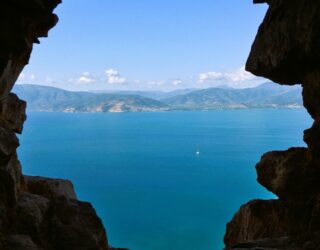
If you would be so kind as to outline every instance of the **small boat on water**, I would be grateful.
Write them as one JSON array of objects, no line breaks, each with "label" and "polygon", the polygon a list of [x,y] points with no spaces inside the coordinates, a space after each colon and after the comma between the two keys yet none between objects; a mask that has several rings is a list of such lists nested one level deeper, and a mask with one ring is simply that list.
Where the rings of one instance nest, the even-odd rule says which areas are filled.
[{"label": "small boat on water", "polygon": [[196,152],[197,157],[198,156],[200,155],[200,151],[198,149]]}]

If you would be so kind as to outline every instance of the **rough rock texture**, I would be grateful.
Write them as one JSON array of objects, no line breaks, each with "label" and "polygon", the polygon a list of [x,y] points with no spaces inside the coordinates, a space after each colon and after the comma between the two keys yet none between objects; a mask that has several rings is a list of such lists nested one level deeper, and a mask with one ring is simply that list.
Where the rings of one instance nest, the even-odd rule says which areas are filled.
[{"label": "rough rock texture", "polygon": [[320,18],[319,14],[320,10],[320,6],[317,1],[297,0],[278,0],[262,1],[258,2],[269,2],[269,9],[263,22],[259,29],[259,31],[254,43],[246,65],[248,70],[257,75],[265,77],[281,84],[294,84],[301,83],[309,73],[318,70],[319,65],[318,61],[320,56]]},{"label": "rough rock texture", "polygon": [[314,120],[313,126],[304,132],[304,139],[309,148],[291,148],[286,151],[267,152],[256,166],[259,183],[278,196],[279,200],[265,201],[261,200],[250,202],[242,207],[227,226],[227,230],[224,241],[227,249],[320,249],[320,2],[307,0],[271,0],[267,1],[255,0],[255,4],[266,2],[270,5],[265,18],[260,27],[247,62],[246,69],[256,75],[266,77],[280,84],[301,84],[303,88],[303,95],[304,105]]},{"label": "rough rock texture", "polygon": [[24,180],[28,190],[35,194],[40,195],[49,199],[53,199],[61,197],[65,197],[69,199],[77,199],[74,189],[73,185],[70,181],[66,180],[57,179],[53,179],[41,177],[24,176]]},{"label": "rough rock texture", "polygon": [[33,44],[38,42],[39,37],[47,36],[48,31],[58,22],[57,16],[52,13],[55,7],[59,4],[61,0],[1,0],[0,5],[0,250],[105,250],[109,249],[105,230],[94,209],[89,203],[78,201],[71,182],[63,180],[55,180],[47,178],[23,176],[16,151],[20,143],[15,133],[21,133],[26,116],[25,112],[26,103],[10,92],[16,80],[24,67],[28,63]]}]

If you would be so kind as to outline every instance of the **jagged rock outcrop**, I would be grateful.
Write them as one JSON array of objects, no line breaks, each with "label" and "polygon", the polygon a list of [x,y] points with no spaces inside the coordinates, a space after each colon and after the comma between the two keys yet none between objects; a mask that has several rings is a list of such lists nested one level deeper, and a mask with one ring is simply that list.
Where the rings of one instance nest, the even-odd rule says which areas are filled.
[{"label": "jagged rock outcrop", "polygon": [[256,75],[265,77],[281,84],[301,84],[303,88],[303,95],[304,105],[314,120],[313,126],[304,132],[304,139],[309,148],[292,148],[285,151],[267,152],[256,166],[259,183],[278,196],[279,200],[265,201],[261,200],[250,202],[242,207],[227,226],[227,230],[224,241],[227,249],[320,249],[320,2],[305,0],[271,0],[267,1],[256,0],[253,2],[260,3],[266,2],[270,5],[265,18],[260,27],[247,62],[246,69]]},{"label": "jagged rock outcrop", "polygon": [[47,178],[23,176],[16,150],[20,143],[15,133],[21,133],[26,116],[25,112],[26,103],[10,92],[21,71],[28,62],[34,43],[39,43],[38,37],[47,36],[49,30],[56,25],[58,19],[56,15],[52,13],[55,7],[59,4],[61,0],[1,0],[0,5],[0,250],[105,250],[109,249],[105,230],[101,221],[93,208],[89,203],[78,201],[71,182],[63,180],[56,180]]}]

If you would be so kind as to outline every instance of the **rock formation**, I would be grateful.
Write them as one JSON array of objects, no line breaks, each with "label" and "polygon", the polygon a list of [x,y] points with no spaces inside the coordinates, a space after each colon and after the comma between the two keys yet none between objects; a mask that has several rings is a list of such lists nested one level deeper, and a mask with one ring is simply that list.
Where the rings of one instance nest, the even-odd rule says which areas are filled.
[{"label": "rock formation", "polygon": [[89,203],[78,201],[71,182],[63,180],[56,180],[45,178],[23,176],[16,150],[20,143],[15,133],[21,133],[26,116],[25,112],[26,103],[10,92],[21,71],[28,62],[34,43],[39,43],[38,38],[47,36],[49,30],[57,23],[58,19],[56,15],[52,13],[55,7],[59,4],[61,0],[1,0],[0,5],[0,250],[7,250],[105,250],[109,249],[105,230],[100,219],[96,215],[95,211]]},{"label": "rock formation", "polygon": [[270,152],[264,155],[256,167],[258,176],[258,182],[280,198],[276,200],[255,200],[241,207],[227,227],[225,238],[226,249],[320,249],[320,2],[307,0],[271,0],[267,1],[255,0],[255,4],[266,2],[270,5],[265,18],[260,27],[247,62],[246,69],[256,75],[268,78],[280,84],[301,84],[303,88],[303,95],[304,105],[314,120],[313,126],[304,132],[304,140],[309,148],[292,148],[286,151]]},{"label": "rock formation", "polygon": [[[302,84],[304,105],[314,120],[313,126],[305,131],[304,139],[309,148],[292,148],[286,151],[272,152],[265,154],[256,166],[259,183],[278,196],[278,200],[254,200],[241,207],[227,227],[225,241],[226,249],[319,249],[320,243],[320,92],[320,2],[309,0],[255,0],[256,4],[266,2],[270,5],[267,14],[259,30],[247,63],[247,69],[256,75],[266,77],[280,84]],[[105,250],[109,249],[106,233],[101,221],[90,204],[77,200],[71,181],[24,176],[16,152],[19,142],[16,133],[21,133],[26,117],[25,113],[26,103],[18,98],[11,90],[20,73],[28,62],[34,43],[39,43],[38,38],[47,36],[48,31],[57,23],[58,17],[52,13],[61,0],[1,0],[0,5],[0,250]]]}]

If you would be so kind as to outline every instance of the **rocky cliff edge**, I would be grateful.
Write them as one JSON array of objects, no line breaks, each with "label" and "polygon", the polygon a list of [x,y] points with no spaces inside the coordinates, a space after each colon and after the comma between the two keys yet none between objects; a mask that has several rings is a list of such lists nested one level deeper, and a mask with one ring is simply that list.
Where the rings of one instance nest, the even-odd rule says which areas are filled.
[{"label": "rocky cliff edge", "polygon": [[46,37],[50,29],[55,26],[58,20],[57,16],[52,13],[55,7],[59,4],[61,0],[1,0],[0,5],[0,250],[105,250],[110,249],[103,225],[91,204],[77,200],[72,183],[66,180],[61,180],[38,177],[23,176],[16,150],[19,145],[19,141],[15,133],[22,133],[23,124],[26,119],[26,103],[18,98],[11,90],[19,75],[28,62],[34,43],[39,43],[38,37]]},{"label": "rocky cliff edge", "polygon": [[280,84],[286,84],[290,85],[301,84],[303,88],[303,98],[305,107],[314,120],[314,124],[311,128],[304,131],[304,140],[309,147],[301,148],[294,147],[284,151],[277,151],[266,153],[256,167],[259,183],[279,198],[275,200],[254,200],[242,206],[228,225],[224,240],[227,249],[306,249],[311,250],[320,249],[320,2],[307,0],[255,0],[254,3],[267,3],[269,7],[265,18],[260,27],[252,48],[246,65],[246,69],[256,75],[268,78]]}]

